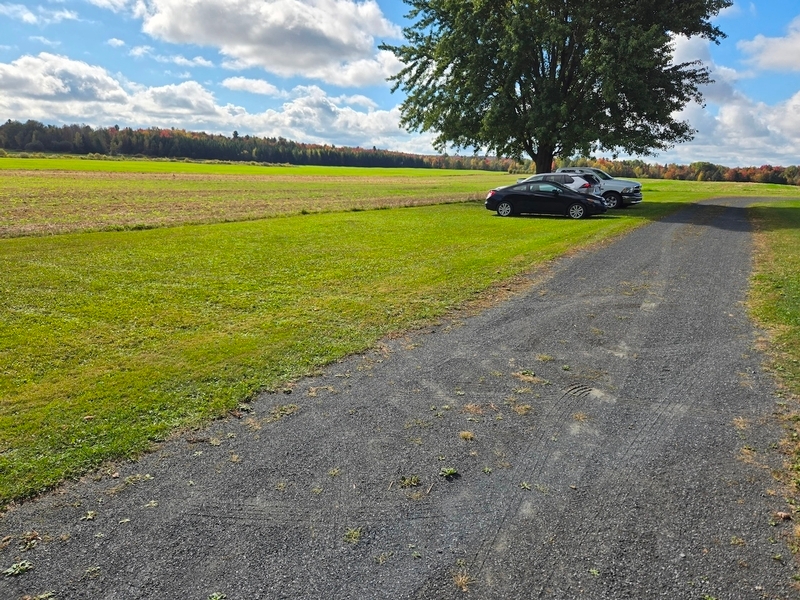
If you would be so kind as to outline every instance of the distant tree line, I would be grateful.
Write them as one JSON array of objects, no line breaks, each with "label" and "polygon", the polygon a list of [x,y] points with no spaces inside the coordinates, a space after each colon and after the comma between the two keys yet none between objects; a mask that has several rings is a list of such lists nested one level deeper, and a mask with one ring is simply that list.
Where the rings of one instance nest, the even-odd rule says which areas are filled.
[{"label": "distant tree line", "polygon": [[434,155],[421,155],[377,149],[301,143],[280,138],[269,138],[246,135],[242,136],[234,131],[231,137],[183,130],[158,128],[138,129],[113,127],[94,129],[85,125],[66,125],[59,127],[30,120],[24,123],[9,120],[0,127],[0,148],[16,152],[48,152],[66,154],[94,154],[186,159],[326,166],[437,168],[508,171],[516,165],[514,160],[491,157]]},{"label": "distant tree line", "polygon": [[[270,164],[371,167],[397,167],[484,170],[529,173],[535,168],[530,160],[520,162],[505,158],[478,156],[420,155],[383,150],[300,143],[280,138],[267,138],[233,133],[231,137],[177,129],[97,128],[81,125],[53,126],[30,120],[24,123],[8,120],[0,129],[0,148],[14,152],[76,154],[81,155],[134,156],[157,158],[251,162]],[[600,168],[617,177],[769,183],[800,185],[800,168],[793,166],[727,167],[706,162],[696,162],[688,165],[666,164],[649,164],[639,160],[616,161],[592,158],[557,161],[554,166],[592,166]]]}]

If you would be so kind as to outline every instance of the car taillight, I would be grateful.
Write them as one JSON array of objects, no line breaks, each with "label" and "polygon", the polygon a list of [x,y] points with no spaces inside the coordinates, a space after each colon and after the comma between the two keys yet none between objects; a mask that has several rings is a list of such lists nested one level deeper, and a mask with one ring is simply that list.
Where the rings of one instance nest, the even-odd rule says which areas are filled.
[{"label": "car taillight", "polygon": [[496,192],[495,190],[490,190],[487,195],[487,199],[493,196]]},{"label": "car taillight", "polygon": [[579,189],[587,189],[591,188],[591,185],[589,183],[585,183],[579,187],[581,188]]}]

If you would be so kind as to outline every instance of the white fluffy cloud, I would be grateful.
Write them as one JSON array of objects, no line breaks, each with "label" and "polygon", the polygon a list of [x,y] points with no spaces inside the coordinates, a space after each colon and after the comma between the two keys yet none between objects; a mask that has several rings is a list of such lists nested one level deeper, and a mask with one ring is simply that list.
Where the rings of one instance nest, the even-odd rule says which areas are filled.
[{"label": "white fluffy cloud", "polygon": [[275,86],[264,80],[239,77],[227,78],[221,82],[222,86],[228,89],[236,91],[243,91],[251,93],[273,97],[279,97],[287,95]]},{"label": "white fluffy cloud", "polygon": [[318,86],[300,86],[288,92],[280,91],[264,81],[241,78],[229,78],[222,83],[227,89],[274,94],[287,99],[280,108],[254,113],[233,104],[220,105],[212,91],[195,81],[185,81],[179,84],[151,87],[132,84],[110,74],[103,68],[50,53],[41,53],[36,56],[24,56],[8,64],[0,63],[0,113],[6,118],[25,120],[33,119],[51,122],[55,119],[67,123],[85,123],[91,126],[108,126],[115,123],[136,127],[162,126],[227,133],[234,129],[271,137],[283,137],[298,141],[369,147],[375,146],[413,152],[431,152],[430,137],[412,135],[399,128],[399,109],[377,110],[371,99],[360,95],[331,97]]},{"label": "white fluffy cloud", "polygon": [[113,103],[125,100],[125,91],[104,69],[58,55],[47,53],[41,53],[37,56],[23,56],[9,64],[0,64],[0,98],[7,102],[13,99],[24,101],[83,102],[100,101]]},{"label": "white fluffy cloud", "polygon": [[[401,29],[385,18],[375,0],[266,0],[259,2],[248,0],[198,0],[188,3],[183,0],[141,0],[128,6],[143,23],[143,31],[155,39],[177,44],[190,44],[215,48],[225,57],[225,66],[234,69],[257,67],[282,76],[301,76],[343,86],[356,86],[380,83],[399,69],[400,65],[393,54],[376,50],[377,41],[401,38]],[[94,0],[95,4],[118,10],[127,5],[122,1]]]},{"label": "white fluffy cloud", "polygon": [[690,103],[676,116],[689,122],[697,132],[692,142],[680,145],[657,156],[659,162],[687,163],[697,161],[707,161],[730,166],[773,164],[789,165],[798,163],[797,149],[800,145],[800,92],[787,101],[771,105],[752,100],[737,89],[736,82],[756,75],[753,71],[740,71],[716,64],[712,59],[708,40],[679,38],[675,40],[675,62],[699,60],[709,69],[714,82],[701,88],[707,106]]},{"label": "white fluffy cloud", "polygon": [[780,71],[800,71],[800,61],[798,57],[800,53],[800,15],[789,24],[786,37],[767,37],[760,34],[751,40],[742,40],[736,46],[750,56],[750,62],[761,69]]}]

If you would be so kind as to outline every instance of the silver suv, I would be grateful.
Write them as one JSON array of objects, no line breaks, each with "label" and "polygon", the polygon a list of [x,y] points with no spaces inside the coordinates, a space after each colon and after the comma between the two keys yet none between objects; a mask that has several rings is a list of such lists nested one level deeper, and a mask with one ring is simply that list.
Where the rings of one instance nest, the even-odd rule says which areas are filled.
[{"label": "silver suv", "polygon": [[571,173],[543,173],[533,175],[523,179],[519,179],[516,183],[542,181],[547,181],[559,183],[579,193],[601,195],[602,188],[598,177],[590,173],[573,174]]},{"label": "silver suv", "polygon": [[592,174],[599,178],[602,188],[600,194],[604,198],[608,208],[620,208],[640,203],[643,199],[641,184],[637,182],[619,179],[614,178],[601,169],[588,167],[563,167],[557,169],[557,173],[569,174],[573,175]]}]

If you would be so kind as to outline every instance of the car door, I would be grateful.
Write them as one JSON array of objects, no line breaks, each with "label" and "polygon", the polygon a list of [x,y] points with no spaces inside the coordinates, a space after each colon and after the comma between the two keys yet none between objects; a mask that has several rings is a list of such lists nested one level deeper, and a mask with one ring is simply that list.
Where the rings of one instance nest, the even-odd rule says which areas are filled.
[{"label": "car door", "polygon": [[557,184],[547,181],[543,181],[530,184],[530,194],[531,198],[535,198],[536,210],[530,212],[536,212],[546,214],[563,214],[566,208],[561,206],[563,203],[560,197],[564,189]]}]

